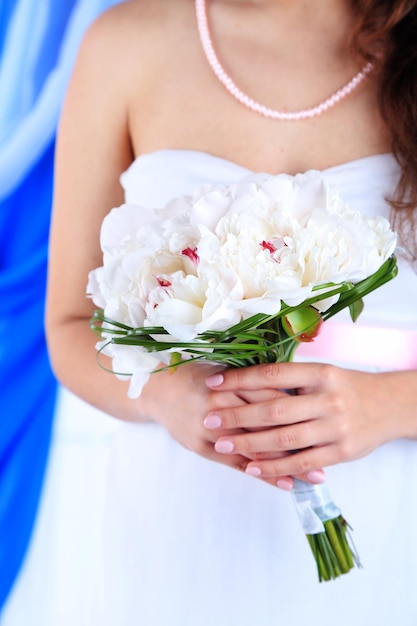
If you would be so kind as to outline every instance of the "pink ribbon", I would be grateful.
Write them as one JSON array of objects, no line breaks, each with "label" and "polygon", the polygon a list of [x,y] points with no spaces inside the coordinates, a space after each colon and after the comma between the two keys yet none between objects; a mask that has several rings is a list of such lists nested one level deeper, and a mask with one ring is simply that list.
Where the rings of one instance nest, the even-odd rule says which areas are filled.
[{"label": "pink ribbon", "polygon": [[312,360],[316,359],[321,361],[342,362],[348,364],[363,364],[372,365],[382,369],[395,370],[417,369],[417,331],[360,326],[352,324],[323,323],[320,334],[311,342],[301,343],[297,349],[296,356]]}]

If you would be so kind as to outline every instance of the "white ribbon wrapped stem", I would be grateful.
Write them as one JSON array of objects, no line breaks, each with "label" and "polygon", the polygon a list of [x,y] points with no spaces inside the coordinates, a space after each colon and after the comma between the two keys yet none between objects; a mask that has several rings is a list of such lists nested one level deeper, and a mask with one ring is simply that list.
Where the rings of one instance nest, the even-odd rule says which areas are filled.
[{"label": "white ribbon wrapped stem", "polygon": [[325,532],[324,522],[338,517],[341,513],[340,509],[334,504],[328,491],[326,486],[322,484],[318,485],[314,485],[295,479],[292,493],[297,513],[305,533],[309,535]]}]

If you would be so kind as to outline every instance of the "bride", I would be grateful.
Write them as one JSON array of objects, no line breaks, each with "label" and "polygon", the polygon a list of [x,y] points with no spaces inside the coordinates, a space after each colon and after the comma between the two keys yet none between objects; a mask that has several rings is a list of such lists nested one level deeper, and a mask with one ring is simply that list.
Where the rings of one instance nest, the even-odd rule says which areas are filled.
[{"label": "bride", "polygon": [[[417,276],[411,264],[416,251],[415,208],[417,201],[417,57],[416,52],[417,2],[325,0],[131,0],[110,9],[93,24],[83,41],[61,118],[57,148],[49,274],[47,328],[50,356],[57,376],[70,391],[120,421],[109,458],[105,514],[102,521],[99,569],[92,623],[101,626],[178,626],[309,624],[414,626],[417,616],[417,504],[413,495],[417,489]],[[94,307],[85,295],[88,272],[102,263],[99,238],[101,222],[110,209],[126,201],[153,208],[204,183],[232,184],[250,172],[294,174],[315,169],[354,207],[367,214],[389,216],[400,235],[399,277],[367,298],[364,311],[344,347],[325,346],[296,363],[219,373],[218,368],[191,364],[152,376],[138,400],[128,399],[126,384],[96,366],[95,339],[88,322]],[[319,584],[288,493],[295,474],[312,483],[326,480],[353,526],[364,566],[333,582]],[[343,339],[344,327],[335,323],[332,335]],[[298,390],[298,395],[284,395],[276,389]]]}]

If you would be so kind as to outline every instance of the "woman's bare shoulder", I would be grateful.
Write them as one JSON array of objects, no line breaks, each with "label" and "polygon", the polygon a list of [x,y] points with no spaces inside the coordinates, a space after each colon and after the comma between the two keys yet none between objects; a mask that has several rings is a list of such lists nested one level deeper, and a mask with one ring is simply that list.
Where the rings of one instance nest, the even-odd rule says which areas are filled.
[{"label": "woman's bare shoulder", "polygon": [[123,39],[126,45],[125,37],[132,38],[137,42],[154,40],[155,45],[161,42],[160,36],[176,29],[178,25],[182,24],[194,15],[194,0],[127,0],[112,7],[103,12],[90,27],[86,37],[104,39],[112,48]]},{"label": "woman's bare shoulder", "polygon": [[179,41],[186,37],[188,32],[193,32],[194,20],[194,0],[126,0],[106,10],[94,20],[85,33],[80,49],[79,55],[85,64],[93,64],[98,71],[113,76],[118,80],[123,79],[125,67],[127,77],[132,77],[132,65],[146,74],[152,71],[167,59],[167,51],[175,40]]}]

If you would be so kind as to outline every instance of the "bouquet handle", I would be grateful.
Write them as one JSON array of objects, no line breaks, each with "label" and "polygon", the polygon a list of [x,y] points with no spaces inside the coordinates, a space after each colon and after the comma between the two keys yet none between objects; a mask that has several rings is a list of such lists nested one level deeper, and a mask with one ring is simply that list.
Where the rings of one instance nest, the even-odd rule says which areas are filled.
[{"label": "bouquet handle", "polygon": [[352,540],[349,525],[343,517],[340,510],[334,503],[325,484],[313,485],[295,478],[292,494],[297,514],[308,540],[316,562],[320,582],[334,579],[348,572],[356,566],[362,567],[359,556]]}]

